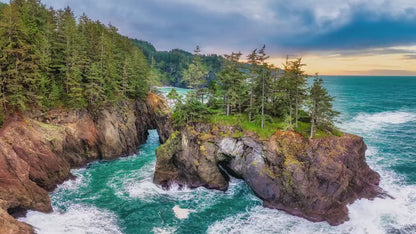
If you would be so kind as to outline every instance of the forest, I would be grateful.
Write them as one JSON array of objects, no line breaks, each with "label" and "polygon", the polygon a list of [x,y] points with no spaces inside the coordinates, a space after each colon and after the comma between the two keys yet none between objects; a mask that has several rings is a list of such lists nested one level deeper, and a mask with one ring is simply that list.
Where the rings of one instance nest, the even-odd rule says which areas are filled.
[{"label": "forest", "polygon": [[98,21],[91,20],[85,14],[76,19],[69,6],[63,10],[48,9],[38,0],[13,0],[9,4],[1,6],[0,21],[0,109],[2,122],[5,115],[16,110],[38,109],[45,110],[59,107],[79,109],[89,107],[95,107],[127,98],[142,98],[148,93],[150,87],[149,74],[149,67],[146,59],[141,50],[126,37],[119,34],[114,26],[110,25],[106,26]]},{"label": "forest", "polygon": [[323,80],[316,74],[313,78],[312,86],[307,84],[308,76],[303,69],[304,65],[301,58],[291,60],[287,59],[282,69],[267,62],[269,57],[266,53],[266,46],[254,50],[246,58],[246,62],[241,62],[242,52],[224,55],[225,59],[221,69],[217,74],[218,80],[207,81],[208,70],[202,62],[202,58],[198,45],[194,51],[195,55],[192,64],[183,72],[183,79],[192,90],[185,98],[178,95],[174,89],[169,93],[168,98],[176,100],[176,104],[173,115],[174,124],[179,128],[194,122],[205,121],[216,123],[234,125],[240,125],[243,129],[253,131],[264,137],[269,137],[277,129],[296,131],[309,138],[341,134],[335,126],[339,113],[333,109],[333,98],[323,86]]},{"label": "forest", "polygon": [[[192,53],[179,49],[174,49],[170,51],[157,51],[151,43],[143,40],[132,39],[132,43],[138,46],[142,50],[148,61],[151,68],[151,77],[155,80],[159,80],[160,85],[187,88],[187,83],[183,79],[183,73],[186,68],[193,63],[194,56]],[[215,54],[205,55],[201,54],[201,63],[208,69],[207,78],[209,82],[217,79],[217,73],[222,69],[222,65],[225,61],[223,57]]]},{"label": "forest", "polygon": [[240,52],[222,56],[216,55],[203,55],[198,45],[193,54],[179,49],[168,51],[157,51],[151,43],[120,35],[116,27],[92,20],[85,15],[76,18],[69,7],[62,10],[47,8],[38,0],[14,0],[7,4],[0,4],[0,126],[10,113],[34,109],[47,110],[54,108],[80,109],[87,108],[98,108],[103,105],[114,104],[121,100],[143,98],[155,85],[168,85],[193,89],[186,97],[180,97],[174,90],[167,96],[177,102],[172,116],[176,127],[180,128],[193,122],[204,121],[226,124],[238,124],[261,135],[267,136],[277,129],[294,130],[310,137],[339,133],[334,126],[338,113],[331,108],[333,99],[323,87],[323,80],[316,75],[312,85],[307,85],[308,76],[303,69],[304,65],[301,58],[288,60],[281,69],[268,62],[265,46],[254,50],[243,59]]}]

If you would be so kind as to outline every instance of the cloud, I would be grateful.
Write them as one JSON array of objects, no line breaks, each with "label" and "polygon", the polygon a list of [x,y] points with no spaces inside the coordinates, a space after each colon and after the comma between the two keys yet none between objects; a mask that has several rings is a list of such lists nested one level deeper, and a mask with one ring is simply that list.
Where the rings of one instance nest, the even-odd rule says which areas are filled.
[{"label": "cloud", "polygon": [[416,0],[305,0],[164,0],[99,0],[43,0],[42,2],[55,8],[63,8],[68,5],[73,9],[76,15],[80,15],[84,12],[92,18],[100,20],[104,23],[111,23],[120,29],[120,33],[133,37],[150,41],[159,49],[167,50],[179,47],[190,51],[198,44],[204,49],[209,48],[209,53],[214,52],[221,53],[239,50],[247,52],[266,43],[270,53],[305,53],[319,51],[347,51],[377,53],[381,51],[368,51],[377,48],[412,45],[416,45]]},{"label": "cloud", "polygon": [[408,21],[405,17],[399,18],[394,18],[386,16],[380,16],[375,19],[373,19],[369,12],[361,11],[353,13],[355,14],[352,20],[347,24],[329,31],[321,33],[310,32],[310,34],[302,37],[289,37],[282,40],[280,39],[276,39],[284,46],[300,49],[311,50],[321,50],[352,49],[352,50],[370,48],[398,46],[398,45],[407,46],[416,44],[416,21]]}]

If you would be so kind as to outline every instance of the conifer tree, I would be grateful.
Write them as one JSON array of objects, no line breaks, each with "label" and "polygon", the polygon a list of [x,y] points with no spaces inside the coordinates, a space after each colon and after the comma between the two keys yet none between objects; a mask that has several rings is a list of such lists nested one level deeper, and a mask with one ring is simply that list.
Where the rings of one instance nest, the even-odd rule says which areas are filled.
[{"label": "conifer tree", "polygon": [[244,86],[244,80],[245,78],[243,74],[240,70],[239,60],[241,56],[241,52],[235,53],[229,55],[225,55],[226,61],[223,70],[219,73],[218,78],[221,84],[220,88],[221,87],[223,95],[223,101],[225,105],[226,115],[229,116],[233,110],[238,106],[241,113],[241,102],[243,99],[245,87]]},{"label": "conifer tree", "polygon": [[310,140],[314,135],[317,128],[326,129],[332,129],[334,126],[335,119],[339,114],[339,112],[335,111],[332,104],[333,100],[333,97],[329,95],[327,91],[323,86],[323,80],[316,75],[315,79],[314,77],[314,82],[310,90],[309,99],[309,111],[311,119],[311,123]]},{"label": "conifer tree", "polygon": [[204,102],[204,98],[205,92],[203,85],[204,86],[206,82],[206,78],[208,74],[208,70],[207,69],[202,63],[202,59],[200,53],[200,47],[196,45],[196,49],[194,51],[194,58],[192,64],[190,64],[188,68],[183,71],[183,79],[188,85],[188,87],[195,90],[197,97],[201,98],[202,102]]},{"label": "conifer tree", "polygon": [[249,86],[249,96],[250,94],[248,111],[249,119],[249,123],[250,121],[251,123],[254,110],[253,104],[254,102],[254,82],[258,76],[257,72],[258,68],[257,69],[258,64],[257,57],[257,49],[254,49],[247,57],[247,61],[250,66],[249,68],[249,72],[247,82]]},{"label": "conifer tree", "polygon": [[261,81],[258,83],[261,84],[261,97],[259,94],[260,98],[261,108],[261,127],[263,130],[264,126],[265,115],[264,108],[265,110],[266,88],[266,84],[269,77],[268,74],[268,65],[265,61],[270,57],[266,55],[265,50],[265,45],[263,45],[263,47],[259,50],[257,59],[260,66],[260,71]]},{"label": "conifer tree", "polygon": [[94,62],[92,65],[86,78],[87,79],[86,90],[85,88],[88,101],[89,105],[96,105],[101,102],[104,98],[104,92],[103,88],[101,84],[103,84],[103,77],[101,71],[99,62]]},{"label": "conifer tree", "polygon": [[98,106],[103,102],[111,102],[127,98],[135,98],[144,97],[150,89],[148,80],[149,72],[146,59],[140,50],[126,37],[121,36],[113,25],[105,26],[99,22],[90,20],[85,14],[81,16],[78,23],[69,7],[56,11],[51,8],[47,9],[37,0],[14,0],[9,3],[0,6],[0,111],[6,111],[11,112],[17,109],[23,110],[29,107],[40,107],[46,109],[63,105],[72,108],[84,108],[88,103],[92,106]]},{"label": "conifer tree", "polygon": [[280,82],[281,85],[284,91],[287,95],[286,98],[289,106],[289,110],[290,122],[294,114],[295,120],[295,127],[298,128],[299,110],[303,103],[305,99],[306,95],[306,86],[307,76],[305,72],[302,68],[306,64],[303,64],[301,58],[298,58],[292,61],[286,60],[286,64],[284,66],[284,73]]},{"label": "conifer tree", "polygon": [[[36,97],[34,88],[38,66],[36,62],[37,58],[34,52],[33,47],[29,42],[27,30],[22,20],[18,2],[11,1],[9,5],[2,10],[2,17],[0,20],[0,43],[1,53],[0,61],[1,71],[0,78],[5,80],[4,85],[4,100],[2,100],[2,106],[10,105],[10,107],[14,107],[25,110],[29,104],[36,101]],[[4,108],[6,112],[9,108]]]}]

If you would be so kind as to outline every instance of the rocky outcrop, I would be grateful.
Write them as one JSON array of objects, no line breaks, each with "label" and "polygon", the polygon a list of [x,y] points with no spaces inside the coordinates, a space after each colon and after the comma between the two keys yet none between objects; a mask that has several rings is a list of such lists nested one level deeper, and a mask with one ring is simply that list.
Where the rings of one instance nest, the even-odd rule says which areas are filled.
[{"label": "rocky outcrop", "polygon": [[0,233],[32,233],[32,228],[25,224],[19,222],[12,217],[15,213],[29,209],[45,212],[51,211],[51,204],[48,194],[56,185],[71,177],[70,169],[84,165],[88,162],[101,159],[107,160],[122,156],[133,154],[146,139],[148,129],[157,129],[163,143],[171,133],[171,128],[169,118],[169,109],[165,101],[154,94],[150,94],[146,101],[121,102],[115,106],[108,106],[94,112],[85,110],[81,111],[72,111],[56,110],[45,113],[16,113],[7,120],[0,132]]},{"label": "rocky outcrop", "polygon": [[381,194],[381,190],[378,186],[380,179],[378,173],[372,171],[366,163],[365,156],[366,146],[361,137],[345,133],[340,137],[331,137],[309,140],[294,132],[284,132],[278,131],[268,139],[260,139],[256,134],[245,132],[235,127],[206,125],[200,124],[195,126],[189,126],[180,132],[175,132],[169,140],[157,150],[157,161],[154,181],[168,189],[173,183],[193,188],[201,186],[223,190],[227,190],[228,180],[226,172],[236,177],[244,179],[253,190],[256,195],[264,201],[264,206],[279,209],[294,215],[300,216],[312,221],[326,221],[332,225],[338,225],[349,219],[346,205],[353,202],[357,199],[364,198],[371,199]]}]

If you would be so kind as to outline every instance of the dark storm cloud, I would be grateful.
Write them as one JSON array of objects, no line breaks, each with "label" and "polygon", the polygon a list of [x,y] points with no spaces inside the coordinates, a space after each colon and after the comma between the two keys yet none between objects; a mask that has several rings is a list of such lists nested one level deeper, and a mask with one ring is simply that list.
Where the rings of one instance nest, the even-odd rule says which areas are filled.
[{"label": "dark storm cloud", "polygon": [[276,39],[276,42],[284,46],[300,49],[313,50],[351,49],[359,49],[383,47],[414,45],[416,44],[416,21],[407,20],[403,18],[397,19],[382,17],[376,20],[372,19],[372,16],[367,14],[357,14],[351,22],[343,26],[324,33],[318,33],[314,34],[312,31],[309,35],[304,35],[282,39]]},{"label": "dark storm cloud", "polygon": [[139,1],[129,0],[102,0],[98,1],[88,0],[42,0],[45,4],[58,8],[62,8],[68,5],[73,9],[76,15],[80,15],[84,12],[93,19],[97,19],[105,23],[111,23],[120,29],[121,33],[131,37],[147,40],[155,44],[157,48],[166,50],[177,47],[191,50],[197,44],[214,52],[222,50],[228,51],[240,49],[246,51],[266,43],[272,52],[284,52],[333,51],[353,51],[357,53],[374,48],[412,45],[416,45],[416,1],[410,0],[353,0],[349,1],[339,0],[326,1],[322,0],[280,0],[276,1],[268,0],[198,0],[143,0]]}]

